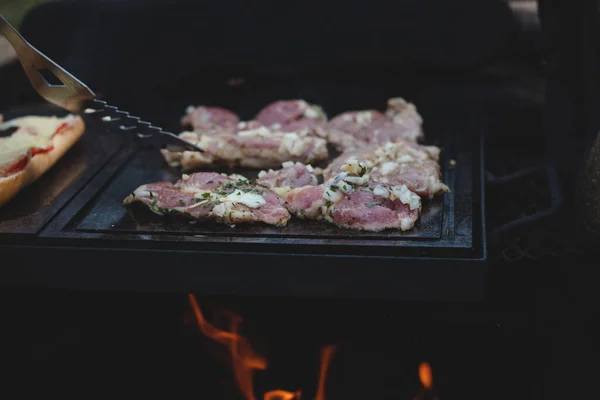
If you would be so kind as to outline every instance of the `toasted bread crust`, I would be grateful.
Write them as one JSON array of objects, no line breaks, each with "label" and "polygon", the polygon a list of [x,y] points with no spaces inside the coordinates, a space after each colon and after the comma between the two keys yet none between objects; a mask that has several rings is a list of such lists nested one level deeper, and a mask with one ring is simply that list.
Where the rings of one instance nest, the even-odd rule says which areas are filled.
[{"label": "toasted bread crust", "polygon": [[22,188],[26,186],[26,180],[27,178],[26,169],[6,177],[0,179],[0,207],[6,203],[14,197]]},{"label": "toasted bread crust", "polygon": [[[76,141],[83,135],[85,128],[83,120],[78,115],[72,125],[53,136],[52,141],[53,148],[47,152],[34,155],[24,169],[16,173],[0,179],[0,206],[4,205],[14,197],[25,187],[38,179],[57,162]],[[3,119],[0,113],[0,121]]]}]

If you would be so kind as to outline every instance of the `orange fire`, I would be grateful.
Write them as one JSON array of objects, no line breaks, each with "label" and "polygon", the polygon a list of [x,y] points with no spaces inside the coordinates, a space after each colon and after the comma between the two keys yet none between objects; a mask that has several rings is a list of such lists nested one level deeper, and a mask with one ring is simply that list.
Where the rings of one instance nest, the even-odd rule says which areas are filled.
[{"label": "orange fire", "polygon": [[415,400],[425,398],[425,396],[433,400],[438,400],[438,399],[433,390],[433,380],[432,371],[430,365],[426,362],[421,362],[418,369],[419,379],[423,387],[415,398]]},{"label": "orange fire", "polygon": [[[201,332],[209,338],[226,346],[232,361],[233,374],[240,390],[246,400],[256,400],[254,393],[253,374],[254,370],[266,370],[268,361],[262,356],[254,351],[248,339],[239,334],[239,330],[242,320],[239,316],[233,315],[230,322],[230,331],[220,330],[206,320],[194,295],[189,293],[188,299]],[[333,357],[337,349],[336,345],[330,345],[321,349],[321,357],[317,391],[314,400],[326,400],[325,391],[326,378]],[[433,379],[430,365],[426,362],[422,362],[419,366],[418,371],[419,379],[423,387],[415,399],[422,399],[426,394],[435,400],[439,400],[433,393]],[[291,392],[283,390],[272,390],[264,394],[263,400],[301,400],[301,391]]]},{"label": "orange fire", "polygon": [[321,351],[321,361],[319,379],[317,393],[314,400],[325,400],[325,382],[328,370],[332,359],[334,354],[337,349],[337,346],[330,345],[325,347]]},{"label": "orange fire", "polygon": [[429,364],[426,362],[422,362],[419,366],[419,378],[423,386],[427,389],[431,389],[433,385],[433,381],[431,368]]},{"label": "orange fire", "polygon": [[273,390],[273,391],[266,392],[264,396],[264,400],[300,400],[301,398],[301,392],[299,391],[295,392],[290,392],[282,390]]},{"label": "orange fire", "polygon": [[246,338],[238,334],[241,318],[235,316],[231,319],[230,332],[220,330],[206,321],[194,296],[190,293],[188,297],[198,323],[200,330],[208,337],[226,346],[232,358],[233,373],[240,390],[246,400],[256,400],[254,395],[253,376],[253,370],[263,370],[267,368],[267,362],[262,356],[254,351]]}]

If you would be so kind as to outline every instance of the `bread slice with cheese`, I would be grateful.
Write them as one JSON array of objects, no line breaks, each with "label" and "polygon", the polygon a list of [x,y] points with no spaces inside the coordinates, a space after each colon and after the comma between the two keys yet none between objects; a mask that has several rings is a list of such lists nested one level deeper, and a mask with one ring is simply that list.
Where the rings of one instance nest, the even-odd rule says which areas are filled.
[{"label": "bread slice with cheese", "polygon": [[[24,188],[38,179],[58,161],[66,152],[83,135],[85,128],[83,120],[79,116],[69,115],[65,117],[29,116],[18,118],[0,124],[0,130],[16,129],[10,136],[0,137],[0,206],[4,205],[14,197]],[[0,114],[0,123],[2,119]]]}]

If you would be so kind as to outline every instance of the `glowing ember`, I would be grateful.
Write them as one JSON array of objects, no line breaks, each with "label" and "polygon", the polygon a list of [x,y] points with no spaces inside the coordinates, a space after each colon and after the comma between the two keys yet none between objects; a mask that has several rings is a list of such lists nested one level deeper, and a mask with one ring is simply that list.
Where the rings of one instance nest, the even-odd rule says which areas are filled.
[{"label": "glowing ember", "polygon": [[301,393],[300,391],[294,392],[296,393],[280,390],[273,390],[273,391],[266,392],[264,396],[264,400],[300,400],[301,398]]},{"label": "glowing ember", "polygon": [[433,385],[433,381],[431,368],[429,364],[425,362],[422,362],[419,366],[419,378],[423,386],[427,389],[431,389]]},{"label": "glowing ember", "polygon": [[420,391],[418,395],[413,400],[421,400],[426,399],[435,400],[439,400],[435,394],[433,388],[433,382],[432,371],[430,366],[428,362],[423,362],[419,365],[418,372],[420,381],[423,387]]}]

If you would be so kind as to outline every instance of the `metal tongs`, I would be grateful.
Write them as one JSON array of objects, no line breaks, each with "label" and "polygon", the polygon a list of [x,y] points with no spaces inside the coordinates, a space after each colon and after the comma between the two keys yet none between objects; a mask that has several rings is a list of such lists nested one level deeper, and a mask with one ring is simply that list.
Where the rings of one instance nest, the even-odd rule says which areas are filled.
[{"label": "metal tongs", "polygon": [[[32,46],[0,15],[0,31],[13,47],[32,86],[42,98],[71,112],[78,114],[85,114],[97,117],[107,124],[109,128],[132,132],[140,139],[161,139],[170,151],[178,151],[189,150],[202,152],[203,150],[173,134],[127,113],[97,98],[93,91],[89,89],[86,85]],[[60,81],[60,84],[49,83],[44,75],[50,74]]]}]

